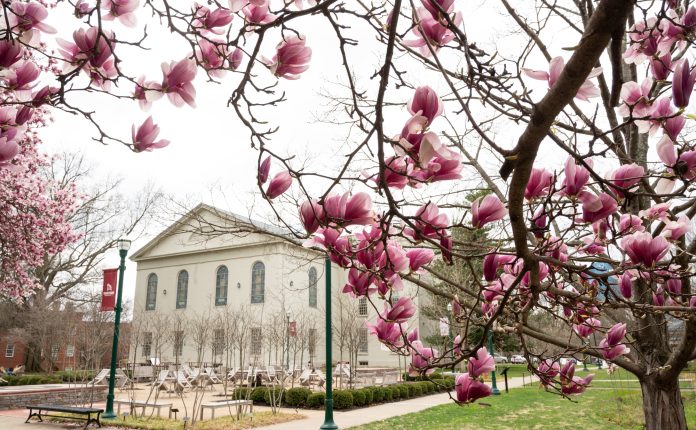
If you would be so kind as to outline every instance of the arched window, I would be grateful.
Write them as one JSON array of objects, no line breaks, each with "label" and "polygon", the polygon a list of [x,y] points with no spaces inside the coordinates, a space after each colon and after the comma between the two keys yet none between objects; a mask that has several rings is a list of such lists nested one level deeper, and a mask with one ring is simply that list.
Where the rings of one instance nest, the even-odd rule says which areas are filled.
[{"label": "arched window", "polygon": [[315,308],[317,307],[317,270],[313,267],[308,271],[309,299],[309,306]]},{"label": "arched window", "polygon": [[228,285],[228,270],[226,266],[220,266],[217,271],[216,279],[215,300],[215,305],[227,305]]},{"label": "arched window", "polygon": [[156,306],[157,288],[158,279],[156,274],[153,273],[148,276],[147,283],[146,299],[146,303],[145,310],[154,310]]},{"label": "arched window", "polygon": [[251,294],[251,303],[264,303],[265,279],[265,265],[259,261],[253,264],[252,271]]},{"label": "arched window", "polygon": [[188,278],[188,272],[185,270],[183,270],[179,273],[177,281],[176,308],[181,309],[186,308],[187,302]]}]

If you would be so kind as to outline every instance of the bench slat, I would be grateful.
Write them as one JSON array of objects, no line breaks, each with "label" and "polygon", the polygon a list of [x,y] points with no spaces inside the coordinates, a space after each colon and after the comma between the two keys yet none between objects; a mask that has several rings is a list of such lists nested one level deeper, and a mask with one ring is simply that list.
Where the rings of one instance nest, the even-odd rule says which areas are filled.
[{"label": "bench slat", "polygon": [[28,405],[24,407],[27,409],[34,409],[46,411],[56,412],[77,413],[81,414],[94,413],[102,413],[105,411],[103,409],[91,408],[86,408],[66,406],[49,405],[41,404],[39,405]]}]

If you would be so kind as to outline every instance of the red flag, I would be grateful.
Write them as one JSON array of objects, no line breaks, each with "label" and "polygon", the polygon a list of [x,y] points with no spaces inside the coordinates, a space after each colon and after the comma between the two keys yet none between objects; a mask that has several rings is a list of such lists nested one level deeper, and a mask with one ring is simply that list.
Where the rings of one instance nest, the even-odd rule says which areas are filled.
[{"label": "red flag", "polygon": [[103,287],[102,296],[101,311],[113,311],[115,308],[117,285],[118,268],[113,269],[103,269]]},{"label": "red flag", "polygon": [[296,323],[297,322],[293,321],[289,323],[289,335],[292,337],[296,337],[297,334]]}]

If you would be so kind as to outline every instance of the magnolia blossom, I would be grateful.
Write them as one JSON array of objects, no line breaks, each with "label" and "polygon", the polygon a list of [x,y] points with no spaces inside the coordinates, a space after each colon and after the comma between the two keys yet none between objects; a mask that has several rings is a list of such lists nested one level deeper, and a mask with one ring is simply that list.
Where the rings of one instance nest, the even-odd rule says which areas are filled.
[{"label": "magnolia blossom", "polygon": [[208,8],[195,2],[194,7],[195,11],[194,13],[195,19],[192,24],[192,26],[200,30],[207,31],[217,34],[223,34],[225,31],[225,27],[232,21],[233,17],[231,11],[223,8],[219,8],[212,11]]},{"label": "magnolia blossom", "polygon": [[468,373],[463,373],[465,374],[458,375],[455,382],[455,390],[458,402],[463,403],[469,403],[491,395],[492,391],[490,387],[477,379],[472,378]]},{"label": "magnolia blossom", "polygon": [[10,28],[15,32],[19,33],[23,42],[33,44],[39,40],[39,32],[50,34],[54,34],[58,31],[51,26],[43,22],[48,16],[48,12],[44,6],[37,2],[30,2],[26,3],[19,0],[15,0],[10,4],[11,13],[6,13],[6,18],[9,22]]},{"label": "magnolia blossom", "polygon": [[268,24],[276,19],[275,15],[269,12],[269,8],[268,5],[264,3],[260,4],[252,2],[242,9],[245,16],[246,21],[251,24],[255,24],[260,25]]},{"label": "magnolia blossom", "polygon": [[485,280],[490,282],[494,280],[496,276],[497,272],[500,267],[504,265],[508,265],[514,262],[517,257],[513,255],[509,255],[493,253],[485,255],[483,262],[483,272]]},{"label": "magnolia blossom", "polygon": [[412,301],[409,297],[404,296],[399,298],[396,303],[390,306],[386,303],[383,313],[381,315],[384,320],[400,323],[405,322],[415,314],[416,308]]},{"label": "magnolia blossom", "polygon": [[[588,169],[583,166],[579,166],[572,157],[568,157],[565,163],[565,167],[564,171],[565,175],[563,182],[563,188],[560,193],[567,196],[576,196],[583,190],[589,179],[590,173]],[[593,165],[592,160],[586,160],[585,163],[591,167]]]},{"label": "magnolia blossom", "polygon": [[416,213],[414,222],[415,230],[408,228],[403,231],[406,235],[416,240],[421,240],[424,238],[436,239],[445,235],[445,229],[450,225],[449,217],[443,213],[439,213],[439,207],[435,204],[430,202],[418,209]]},{"label": "magnolia blossom", "polygon": [[524,193],[525,198],[529,200],[546,195],[554,179],[553,174],[545,169],[533,168]]},{"label": "magnolia blossom", "polygon": [[20,44],[14,41],[0,40],[0,68],[8,68],[10,67],[22,59],[23,52],[23,48]]},{"label": "magnolia blossom", "polygon": [[696,69],[690,70],[689,63],[687,57],[679,62],[675,69],[672,81],[672,92],[674,105],[680,108],[685,108],[687,107],[696,82]]},{"label": "magnolia blossom", "polygon": [[601,327],[601,323],[598,319],[594,318],[589,318],[578,324],[573,324],[573,329],[579,337],[584,338],[588,337],[597,329]]},{"label": "magnolia blossom", "polygon": [[[435,18],[424,7],[417,10],[418,23],[412,28],[412,33],[416,36],[416,40],[407,40],[403,42],[404,45],[419,48],[420,53],[427,57],[431,57],[431,47],[435,52],[441,47],[446,45],[455,38],[455,34],[445,25]],[[458,27],[461,25],[462,19],[461,13],[456,13],[452,19],[453,24]]]},{"label": "magnolia blossom", "polygon": [[314,200],[309,200],[302,203],[300,207],[300,218],[306,231],[311,234],[317,230],[325,216],[323,206]]},{"label": "magnolia blossom", "polygon": [[477,378],[494,370],[495,370],[495,362],[493,358],[485,347],[482,347],[477,350],[476,357],[472,357],[468,360],[467,364],[467,368],[469,375],[474,378]]},{"label": "magnolia blossom", "polygon": [[348,273],[348,281],[343,288],[342,292],[350,294],[356,297],[360,297],[370,295],[378,289],[374,285],[375,277],[370,273],[361,271],[353,266]]},{"label": "magnolia blossom", "polygon": [[614,360],[615,358],[629,353],[630,349],[620,342],[626,335],[626,323],[617,323],[609,329],[604,339],[600,342],[599,347],[605,359],[609,361]]},{"label": "magnolia blossom", "polygon": [[151,115],[139,126],[136,132],[135,124],[132,127],[132,138],[133,146],[136,152],[149,151],[167,146],[170,142],[164,139],[157,141],[155,141],[160,131],[159,126],[155,125]]},{"label": "magnolia blossom", "polygon": [[333,194],[325,198],[323,207],[325,216],[332,222],[341,225],[367,225],[372,223],[376,219],[372,210],[372,200],[368,194],[364,192],[359,192],[352,195],[347,192],[341,195],[337,195]]},{"label": "magnolia blossom", "polygon": [[[560,76],[565,66],[564,59],[559,56],[552,59],[549,64],[549,72],[524,68],[521,69],[523,73],[533,79],[547,81],[549,88],[552,88]],[[577,92],[575,97],[581,100],[587,101],[591,98],[599,96],[600,94],[599,88],[592,82],[588,79],[598,76],[602,73],[602,68],[593,68],[588,77]]]},{"label": "magnolia blossom", "polygon": [[583,192],[580,196],[583,210],[582,219],[584,222],[593,223],[602,220],[617,211],[618,205],[614,197],[606,193],[600,193],[598,196],[590,192]]},{"label": "magnolia blossom", "polygon": [[559,363],[555,361],[551,361],[552,360],[548,359],[541,361],[537,370],[541,376],[540,378],[543,385],[549,385],[551,381],[558,375],[560,371],[560,367]]},{"label": "magnolia blossom", "polygon": [[260,164],[258,170],[258,180],[260,184],[265,184],[268,178],[269,173],[271,164],[271,157],[269,154]]},{"label": "magnolia blossom", "polygon": [[292,183],[292,177],[288,171],[283,171],[276,174],[270,182],[266,191],[265,194],[268,199],[273,199],[279,196],[289,189]]},{"label": "magnolia blossom", "polygon": [[137,18],[133,12],[139,7],[139,0],[102,0],[101,4],[101,8],[107,11],[103,18],[106,20],[112,20],[116,19],[124,25],[133,28],[137,23]]},{"label": "magnolia blossom", "polygon": [[406,332],[406,325],[385,321],[379,317],[375,324],[366,321],[365,324],[371,334],[377,337],[380,342],[388,346],[399,348],[404,345],[402,332]]},{"label": "magnolia blossom", "polygon": [[433,260],[435,255],[433,249],[419,248],[415,248],[417,249],[412,249],[406,252],[406,256],[408,257],[410,270],[414,272],[418,271],[421,267],[427,265]]},{"label": "magnolia blossom", "polygon": [[427,85],[416,89],[414,96],[408,104],[407,107],[409,113],[414,116],[418,115],[426,118],[428,124],[432,123],[433,120],[443,112],[443,104],[435,91]]},{"label": "magnolia blossom", "polygon": [[305,38],[293,35],[288,37],[279,44],[276,49],[276,55],[270,60],[266,62],[273,74],[286,79],[298,79],[302,73],[308,69],[312,54],[312,50],[305,45]]},{"label": "magnolia blossom", "polygon": [[498,197],[492,193],[482,198],[478,198],[473,202],[471,207],[472,219],[472,225],[477,228],[481,228],[488,223],[500,220],[506,215],[507,211],[504,205]]},{"label": "magnolia blossom", "polygon": [[652,267],[658,261],[668,253],[669,249],[669,244],[665,238],[660,236],[654,238],[649,232],[637,232],[624,238],[621,242],[621,247],[627,254],[633,263],[638,264],[642,264],[647,267]]},{"label": "magnolia blossom", "polygon": [[[624,165],[611,173],[607,179],[610,182],[620,188],[627,190],[637,184],[644,175],[645,171],[643,167],[633,163],[634,164]],[[614,189],[613,191],[619,196],[623,196],[623,191]]]},{"label": "magnolia blossom", "polygon": [[680,239],[685,234],[691,230],[691,221],[686,215],[682,215],[676,222],[671,220],[666,222],[664,230],[664,238],[673,241]]},{"label": "magnolia blossom", "polygon": [[435,349],[430,347],[424,347],[420,340],[411,341],[411,362],[409,366],[409,375],[414,376],[424,373],[427,375],[433,373],[435,369],[430,367],[430,365],[439,352]]},{"label": "magnolia blossom", "polygon": [[651,109],[652,109],[649,103],[651,90],[653,85],[653,80],[649,77],[644,79],[640,85],[634,81],[625,82],[622,86],[620,97],[623,103],[618,110],[619,114],[625,118],[631,117],[638,118],[649,116]]},{"label": "magnolia blossom", "polygon": [[160,88],[162,92],[166,93],[171,103],[178,107],[183,106],[185,103],[192,107],[195,107],[195,100],[196,92],[192,82],[196,75],[197,69],[195,61],[185,59],[178,62],[162,63],[163,80]]},{"label": "magnolia blossom", "polygon": [[622,214],[620,218],[619,225],[619,234],[628,234],[636,232],[644,231],[645,229],[642,223],[642,219],[640,217],[630,214]]},{"label": "magnolia blossom", "polygon": [[626,299],[630,299],[632,296],[632,285],[633,281],[632,277],[629,272],[624,272],[619,278],[619,288],[621,293]]}]

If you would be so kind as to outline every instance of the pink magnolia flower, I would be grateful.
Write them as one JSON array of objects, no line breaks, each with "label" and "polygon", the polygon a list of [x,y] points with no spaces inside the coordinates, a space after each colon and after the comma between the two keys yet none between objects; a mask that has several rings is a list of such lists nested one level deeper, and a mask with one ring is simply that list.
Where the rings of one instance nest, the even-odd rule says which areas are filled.
[{"label": "pink magnolia flower", "polygon": [[414,272],[418,271],[421,267],[426,265],[430,263],[434,258],[434,254],[433,250],[425,248],[418,248],[409,250],[406,254],[409,260],[409,264],[410,270]]},{"label": "pink magnolia flower", "polygon": [[215,34],[222,34],[225,32],[225,28],[218,28],[227,26],[232,21],[233,17],[231,11],[223,8],[219,8],[213,11],[208,8],[197,3],[194,3],[195,14],[194,12],[195,19],[192,24],[193,27],[204,32],[211,32]]},{"label": "pink magnolia flower", "polygon": [[667,290],[670,294],[678,296],[682,294],[682,283],[681,279],[677,278],[671,278],[667,280],[666,284]]},{"label": "pink magnolia flower", "polygon": [[134,148],[136,152],[149,151],[167,146],[170,142],[164,139],[157,141],[155,141],[160,131],[159,126],[155,125],[151,115],[139,126],[136,132],[135,124],[132,127],[132,140]]},{"label": "pink magnolia flower", "polygon": [[192,82],[196,75],[197,70],[196,63],[189,59],[184,59],[178,62],[162,63],[163,80],[161,86],[161,91],[166,93],[171,103],[178,107],[183,106],[185,103],[192,107],[195,107],[195,100],[196,92]]},{"label": "pink magnolia flower", "polygon": [[101,3],[101,8],[109,12],[102,17],[107,21],[117,19],[122,24],[127,27],[133,28],[137,23],[137,18],[133,12],[136,10],[139,5],[139,0],[103,0]]},{"label": "pink magnolia flower", "polygon": [[373,286],[374,276],[370,273],[361,271],[354,267],[348,271],[348,281],[341,292],[352,294],[354,297],[358,297],[370,295],[376,291],[376,287]]},{"label": "pink magnolia flower", "polygon": [[485,347],[482,347],[477,350],[476,357],[472,357],[468,360],[467,367],[468,372],[471,377],[476,378],[495,370],[495,362],[493,358]]},{"label": "pink magnolia flower", "polygon": [[686,108],[689,103],[690,97],[696,82],[696,69],[692,70],[691,71],[687,57],[679,62],[675,69],[672,81],[672,92],[674,105],[680,108]]},{"label": "pink magnolia flower", "polygon": [[652,75],[655,80],[662,81],[666,80],[668,76],[671,71],[671,67],[672,63],[671,54],[667,53],[661,57],[655,57],[651,58],[650,63],[650,68]]},{"label": "pink magnolia flower", "polygon": [[458,375],[455,382],[455,390],[458,402],[463,403],[469,403],[491,395],[492,391],[490,387],[484,383],[470,377],[468,373],[463,373],[465,374]]},{"label": "pink magnolia flower", "polygon": [[390,347],[397,348],[404,346],[402,331],[406,332],[406,325],[385,321],[380,318],[378,318],[375,324],[366,321],[365,324],[371,334],[377,337],[380,342]]},{"label": "pink magnolia flower", "polygon": [[696,150],[689,151],[683,152],[680,156],[675,168],[676,173],[685,179],[690,180],[694,180],[696,177]]},{"label": "pink magnolia flower", "polygon": [[600,342],[599,347],[605,359],[609,361],[614,360],[616,357],[627,354],[631,351],[624,344],[620,343],[626,334],[626,323],[617,323],[609,329],[604,339]]},{"label": "pink magnolia flower", "polygon": [[598,319],[594,318],[587,318],[582,323],[578,324],[573,324],[573,329],[578,336],[582,338],[586,338],[590,336],[595,330],[601,327],[601,323]]},{"label": "pink magnolia flower", "polygon": [[416,308],[409,296],[399,297],[396,303],[390,306],[385,303],[385,308],[382,314],[382,318],[387,321],[401,323],[405,322],[415,314]]},{"label": "pink magnolia flower", "polygon": [[619,286],[621,293],[626,299],[630,299],[632,296],[632,286],[633,280],[631,274],[628,272],[624,272],[619,278]]},{"label": "pink magnolia flower", "polygon": [[7,137],[0,137],[0,168],[4,165],[9,163],[19,152],[20,148],[16,141],[12,140],[8,140]]},{"label": "pink magnolia flower", "polygon": [[583,212],[582,219],[584,222],[593,223],[604,219],[616,212],[618,205],[614,197],[606,193],[600,193],[599,196],[587,191],[580,194],[580,199],[582,203]]},{"label": "pink magnolia flower", "polygon": [[86,0],[78,0],[75,5],[75,7],[74,14],[76,18],[82,18],[88,15],[89,14],[94,10],[94,6],[90,5]]},{"label": "pink magnolia flower", "polygon": [[430,202],[418,209],[416,213],[414,222],[415,230],[411,229],[405,229],[404,233],[415,240],[421,240],[424,238],[437,239],[444,235],[446,228],[450,225],[449,217],[443,213],[439,213],[439,207],[435,204]]},{"label": "pink magnolia flower", "polygon": [[663,129],[664,133],[672,139],[672,141],[676,141],[684,126],[686,122],[685,117],[681,115],[677,115],[666,119],[663,123]]},{"label": "pink magnolia flower", "polygon": [[590,384],[594,376],[593,374],[588,374],[585,378],[581,378],[577,376],[573,376],[569,381],[561,386],[561,392],[566,395],[578,395],[584,392],[585,390]]},{"label": "pink magnolia flower", "polygon": [[231,69],[236,71],[241,65],[243,58],[244,53],[243,52],[238,46],[228,58],[230,65]]},{"label": "pink magnolia flower", "polygon": [[0,68],[8,68],[18,62],[22,57],[23,53],[23,49],[21,45],[13,41],[4,40],[0,40]]},{"label": "pink magnolia flower", "polygon": [[5,88],[23,94],[28,93],[35,87],[38,82],[36,82],[40,74],[40,70],[30,59],[22,63],[17,67],[12,68],[4,72],[3,80],[5,81]]},{"label": "pink magnolia flower", "polygon": [[[413,170],[414,165],[412,160],[397,156],[393,156],[385,159],[384,177],[387,187],[395,189],[403,189],[411,180],[409,176]],[[379,179],[378,174],[370,175],[365,172],[364,176],[379,185]]]},{"label": "pink magnolia flower", "polygon": [[274,75],[287,79],[298,79],[302,73],[308,69],[312,54],[312,49],[306,46],[304,38],[293,35],[288,37],[277,46],[276,54],[267,64]]},{"label": "pink magnolia flower", "polygon": [[529,179],[525,189],[525,198],[529,200],[546,195],[554,179],[554,177],[552,173],[545,169],[533,168]]},{"label": "pink magnolia flower", "polygon": [[56,95],[60,93],[60,88],[47,85],[32,95],[32,100],[31,105],[36,108],[42,106],[46,104],[51,105],[54,103],[53,99]]},{"label": "pink magnolia flower", "polygon": [[[549,64],[549,70],[548,72],[523,68],[521,70],[524,74],[533,79],[547,81],[549,88],[553,87],[565,66],[564,59],[559,56],[552,59]],[[588,79],[598,76],[602,73],[602,68],[597,68],[593,68],[589,75],[587,80],[582,84],[575,97],[581,100],[587,101],[591,98],[599,96],[600,94],[599,88]]]},{"label": "pink magnolia flower", "polygon": [[662,286],[658,286],[656,290],[657,291],[652,292],[652,304],[656,306],[664,306],[665,302],[665,297],[664,290]]},{"label": "pink magnolia flower", "polygon": [[34,109],[29,106],[24,105],[17,112],[15,119],[15,124],[19,125],[23,125],[29,121],[33,115]]},{"label": "pink magnolia flower", "polygon": [[414,376],[424,373],[427,375],[433,373],[435,369],[429,367],[433,360],[438,353],[436,349],[429,347],[424,347],[420,340],[411,341],[411,362],[409,366],[409,375]]},{"label": "pink magnolia flower", "polygon": [[668,219],[669,203],[659,203],[661,204],[652,205],[647,209],[639,212],[639,216],[649,221],[659,219],[666,222]]},{"label": "pink magnolia flower", "polygon": [[679,239],[685,234],[691,230],[691,221],[686,215],[682,215],[676,222],[671,220],[666,222],[665,227],[663,234],[663,238],[673,241],[675,241]]},{"label": "pink magnolia flower", "polygon": [[[576,196],[583,190],[589,179],[590,174],[589,170],[582,166],[577,165],[572,157],[568,157],[565,163],[565,170],[564,168],[565,176],[563,182],[563,188],[560,193],[567,196]],[[593,164],[592,160],[586,160],[586,162],[591,168]]]},{"label": "pink magnolia flower", "polygon": [[665,238],[660,236],[653,238],[649,232],[639,232],[625,237],[621,242],[621,247],[628,255],[631,261],[635,264],[642,264],[647,267],[651,267],[664,256],[669,252],[669,244]]},{"label": "pink magnolia flower", "polygon": [[[423,56],[430,57],[431,53],[429,47],[436,51],[441,47],[446,45],[455,38],[455,34],[446,26],[436,19],[424,8],[419,8],[417,12],[418,19],[418,23],[413,27],[412,31],[416,38],[415,40],[407,40],[403,42],[404,45],[417,48]],[[456,13],[452,20],[455,26],[461,25],[462,19],[461,13]]]},{"label": "pink magnolia flower", "polygon": [[[640,181],[645,173],[644,167],[634,164],[623,165],[611,173],[607,179],[611,183],[622,189],[628,190]],[[613,191],[617,193],[618,196],[623,196],[623,191],[614,189]]]},{"label": "pink magnolia flower", "polygon": [[400,244],[393,240],[389,240],[386,247],[381,253],[378,258],[377,261],[378,266],[384,274],[388,277],[397,272],[405,274],[409,272],[410,262],[404,249]]},{"label": "pink magnolia flower", "polygon": [[10,7],[13,12],[7,14],[10,26],[13,30],[23,35],[23,40],[30,41],[39,36],[34,34],[33,29],[49,34],[57,33],[56,29],[42,22],[48,17],[48,12],[44,6],[37,2],[30,2],[26,3],[18,0],[14,0]]},{"label": "pink magnolia flower", "polygon": [[493,194],[489,194],[484,197],[476,199],[471,205],[472,221],[472,225],[476,228],[482,228],[485,224],[503,219],[507,212],[505,206],[497,196]]},{"label": "pink magnolia flower", "polygon": [[226,72],[224,63],[230,56],[224,43],[225,42],[216,43],[212,43],[205,39],[200,39],[196,51],[196,56],[203,67],[203,68],[207,70],[210,76],[220,78],[224,76]]},{"label": "pink magnolia flower", "polygon": [[258,182],[261,184],[265,184],[267,180],[270,171],[271,161],[271,157],[269,154],[260,164],[258,170]]},{"label": "pink magnolia flower", "polygon": [[446,22],[444,19],[443,14],[439,9],[432,4],[436,3],[445,14],[449,14],[453,12],[454,6],[454,0],[420,0],[423,6],[431,15],[435,19],[439,21]]},{"label": "pink magnolia flower", "polygon": [[410,343],[419,340],[419,331],[417,327],[407,334],[407,341]]},{"label": "pink magnolia flower", "polygon": [[310,234],[315,232],[319,228],[321,223],[325,216],[323,206],[314,200],[309,200],[302,203],[300,207],[300,218],[306,231]]},{"label": "pink magnolia flower", "polygon": [[427,119],[427,123],[430,124],[435,118],[441,114],[443,110],[443,106],[442,102],[435,91],[427,85],[416,89],[414,96],[408,104],[407,107],[409,113],[414,116],[418,115]]},{"label": "pink magnolia flower", "polygon": [[558,375],[560,371],[560,367],[559,363],[555,361],[551,361],[550,359],[542,360],[537,369],[541,376],[541,381],[544,385],[548,385],[551,381],[554,378]]},{"label": "pink magnolia flower", "polygon": [[623,103],[618,109],[619,114],[625,118],[631,117],[638,118],[649,116],[651,110],[650,101],[650,94],[653,84],[653,80],[649,77],[644,79],[640,85],[634,81],[625,82],[622,86],[620,97]]},{"label": "pink magnolia flower", "polygon": [[145,78],[141,76],[136,82],[136,86],[133,92],[133,98],[138,101],[141,109],[145,111],[149,110],[153,101],[160,99],[163,95],[161,91],[161,85],[154,82],[145,82]]},{"label": "pink magnolia flower", "polygon": [[[296,7],[300,10],[304,10],[305,7],[304,2],[305,0],[294,0],[295,7]],[[309,5],[311,7],[316,6],[317,3],[316,0],[306,0]]]},{"label": "pink magnolia flower", "polygon": [[288,171],[283,171],[276,174],[270,182],[266,191],[265,194],[268,199],[273,199],[279,196],[289,189],[292,183],[292,177]]},{"label": "pink magnolia flower", "polygon": [[636,124],[640,133],[648,132],[651,136],[658,130],[662,124],[677,113],[673,107],[671,99],[667,97],[661,97],[654,101],[648,113],[650,118],[648,120],[636,121]]},{"label": "pink magnolia flower", "polygon": [[342,267],[349,267],[352,262],[351,258],[353,254],[351,245],[347,237],[341,234],[343,231],[333,228],[319,228],[310,239],[304,242],[302,246],[309,247],[317,247],[329,251],[330,260]]},{"label": "pink magnolia flower", "polygon": [[446,148],[448,154],[444,156],[437,155],[428,162],[427,169],[423,171],[423,175],[418,179],[424,182],[434,182],[438,181],[460,179],[463,168],[462,159],[462,155]]},{"label": "pink magnolia flower", "polygon": [[107,39],[113,37],[109,33],[100,35],[98,27],[91,27],[87,29],[79,29],[73,33],[73,43],[61,39],[57,39],[59,50],[68,65],[69,69],[79,68],[90,76],[91,80],[108,90],[108,80],[113,79],[117,76],[117,71],[114,64],[113,54],[110,43]]},{"label": "pink magnolia flower", "polygon": [[267,4],[254,4],[253,2],[243,8],[243,12],[245,16],[246,21],[251,24],[260,25],[268,24],[275,20],[276,16],[269,12],[269,8]]},{"label": "pink magnolia flower", "polygon": [[517,257],[513,255],[509,255],[493,253],[485,255],[483,262],[483,272],[485,280],[489,282],[494,280],[500,267],[504,265],[508,265],[514,262]]},{"label": "pink magnolia flower", "polygon": [[372,202],[370,196],[364,192],[357,193],[352,196],[347,192],[342,195],[333,194],[325,198],[323,206],[325,215],[330,221],[339,225],[368,225],[374,222],[375,218],[372,208]]}]

